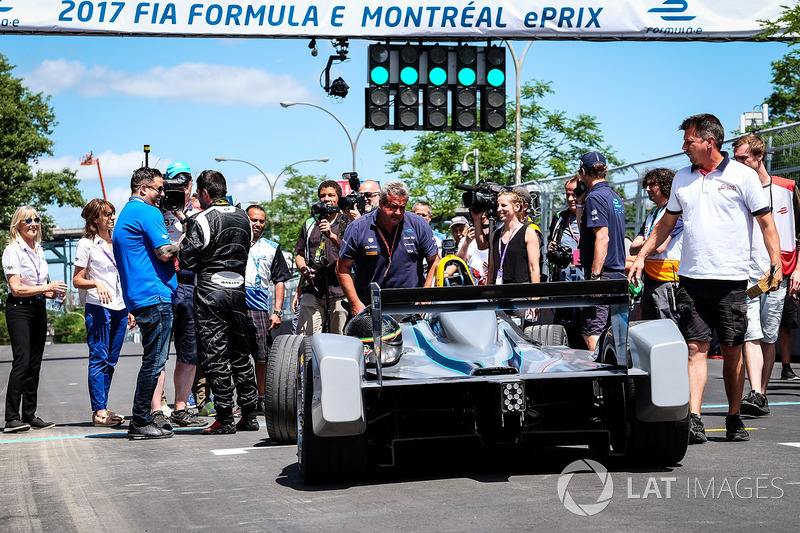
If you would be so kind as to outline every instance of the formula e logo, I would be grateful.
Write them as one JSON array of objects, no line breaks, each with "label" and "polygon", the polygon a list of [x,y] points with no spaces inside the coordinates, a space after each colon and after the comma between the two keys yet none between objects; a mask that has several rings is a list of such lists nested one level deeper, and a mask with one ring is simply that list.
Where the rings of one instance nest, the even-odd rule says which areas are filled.
[{"label": "formula e logo", "polygon": [[[684,13],[687,9],[689,3],[685,0],[665,0],[662,5],[671,7],[659,7],[648,10],[648,13]],[[693,20],[696,16],[678,15],[661,15],[661,18],[666,21],[688,21]]]},{"label": "formula e logo", "polygon": [[[613,495],[613,480],[603,465],[590,459],[584,459],[572,462],[562,471],[557,483],[557,490],[559,498],[565,508],[574,514],[581,516],[593,516],[604,510],[608,505]],[[599,479],[601,486],[600,493],[594,503],[577,503],[570,494],[569,486],[575,473],[595,473]],[[578,487],[573,486],[573,491]]]},{"label": "formula e logo", "polygon": [[[13,9],[12,7],[8,7],[0,6],[0,13],[1,13],[7,12]],[[4,0],[0,0],[1,3]]]}]

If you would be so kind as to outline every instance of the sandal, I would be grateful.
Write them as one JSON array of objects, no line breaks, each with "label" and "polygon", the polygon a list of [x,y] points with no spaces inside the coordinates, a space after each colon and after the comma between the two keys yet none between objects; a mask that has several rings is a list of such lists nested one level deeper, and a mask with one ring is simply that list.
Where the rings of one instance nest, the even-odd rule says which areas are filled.
[{"label": "sandal", "polygon": [[111,411],[107,411],[105,415],[102,416],[97,414],[97,412],[93,412],[93,425],[99,427],[112,427],[120,425],[124,422],[124,417],[115,413]]}]

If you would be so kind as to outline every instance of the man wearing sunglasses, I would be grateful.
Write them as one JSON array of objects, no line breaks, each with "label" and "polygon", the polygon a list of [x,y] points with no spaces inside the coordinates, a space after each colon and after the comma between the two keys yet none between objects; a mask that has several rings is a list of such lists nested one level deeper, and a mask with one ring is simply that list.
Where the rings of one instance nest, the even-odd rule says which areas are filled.
[{"label": "man wearing sunglasses", "polygon": [[177,253],[178,246],[171,243],[159,205],[164,193],[162,174],[156,169],[143,167],[134,171],[131,181],[131,197],[118,216],[112,239],[115,259],[119,273],[126,307],[134,317],[142,335],[143,356],[134,398],[132,418],[128,433],[130,439],[147,439],[172,437],[172,432],[155,424],[151,408],[151,403],[159,377],[165,366],[173,321],[172,296],[177,286],[173,259]]},{"label": "man wearing sunglasses", "polygon": [[378,208],[380,199],[381,188],[379,182],[372,180],[364,180],[359,187],[359,192],[364,195],[366,201],[365,212],[361,213],[355,208],[345,211],[345,214],[350,222],[363,215],[371,212]]}]

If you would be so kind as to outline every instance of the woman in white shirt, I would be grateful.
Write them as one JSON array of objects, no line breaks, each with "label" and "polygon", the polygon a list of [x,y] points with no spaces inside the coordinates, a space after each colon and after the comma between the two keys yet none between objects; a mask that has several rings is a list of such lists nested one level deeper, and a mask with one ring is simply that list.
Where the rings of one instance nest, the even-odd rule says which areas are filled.
[{"label": "woman in white shirt", "polygon": [[47,429],[56,425],[36,417],[38,384],[47,331],[47,319],[45,299],[65,295],[67,287],[64,281],[50,282],[47,262],[41,244],[40,218],[33,207],[26,205],[17,209],[12,218],[7,246],[2,254],[2,263],[10,293],[7,299],[6,318],[12,349],[13,358],[7,390],[5,413],[5,432],[9,433],[34,429]]},{"label": "woman in white shirt", "polygon": [[113,374],[124,340],[128,318],[112,246],[112,231],[114,226],[115,208],[109,201],[94,198],[84,208],[81,214],[85,221],[84,235],[77,245],[73,283],[76,288],[86,290],[85,317],[89,350],[88,379],[89,394],[93,412],[92,421],[95,426],[116,426],[124,423],[125,417],[107,409],[108,395]]}]

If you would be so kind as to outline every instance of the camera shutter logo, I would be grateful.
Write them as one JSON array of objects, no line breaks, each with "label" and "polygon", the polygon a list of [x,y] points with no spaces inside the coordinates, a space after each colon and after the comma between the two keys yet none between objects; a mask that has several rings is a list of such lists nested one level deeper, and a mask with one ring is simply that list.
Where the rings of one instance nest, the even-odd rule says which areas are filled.
[{"label": "camera shutter logo", "polygon": [[[603,465],[590,459],[573,461],[562,471],[557,483],[557,490],[559,498],[564,507],[574,514],[581,516],[593,516],[604,510],[610,502],[613,495],[613,480]],[[576,503],[567,489],[575,473],[593,473],[597,475],[602,485],[601,492],[594,503]]]}]

